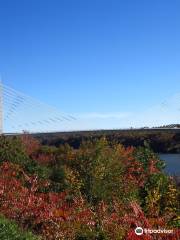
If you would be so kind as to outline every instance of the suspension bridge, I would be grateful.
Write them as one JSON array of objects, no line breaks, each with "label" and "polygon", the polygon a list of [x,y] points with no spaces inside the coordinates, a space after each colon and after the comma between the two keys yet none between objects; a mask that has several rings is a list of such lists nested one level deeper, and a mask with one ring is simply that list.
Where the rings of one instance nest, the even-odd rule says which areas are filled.
[{"label": "suspension bridge", "polygon": [[71,115],[66,114],[61,112],[54,107],[37,100],[4,84],[0,83],[0,133],[2,134],[17,133],[21,133],[25,131],[32,133],[44,132],[51,131],[58,131],[63,130],[62,127],[66,128],[67,125],[76,120],[76,118]]},{"label": "suspension bridge", "polygon": [[[69,131],[107,129],[137,129],[145,127],[151,129],[153,126],[153,129],[161,126],[162,130],[164,125],[171,125],[170,128],[176,128],[178,123],[180,123],[180,109],[179,105],[180,99],[180,94],[177,94],[165,101],[143,111],[139,111],[138,113],[132,113],[127,115],[119,114],[110,115],[94,114],[81,115],[77,117],[60,111],[54,107],[29,96],[6,85],[1,82],[0,85],[0,134],[17,134],[25,132],[34,133],[59,132]],[[107,124],[111,121],[111,126]]]}]

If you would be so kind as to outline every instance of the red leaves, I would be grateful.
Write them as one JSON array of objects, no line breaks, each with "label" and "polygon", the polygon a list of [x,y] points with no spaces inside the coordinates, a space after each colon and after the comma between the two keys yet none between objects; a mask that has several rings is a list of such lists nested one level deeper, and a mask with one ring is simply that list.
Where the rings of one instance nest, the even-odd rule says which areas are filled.
[{"label": "red leaves", "polygon": [[153,237],[149,235],[144,235],[144,234],[139,236],[137,235],[136,234],[134,229],[133,229],[128,232],[126,240],[153,240]]},{"label": "red leaves", "polygon": [[28,133],[24,133],[20,138],[21,138],[22,143],[25,148],[26,153],[30,156],[39,149],[40,145],[40,143],[34,138],[29,134]]},{"label": "red leaves", "polygon": [[[77,181],[72,172],[72,166],[78,165],[75,169],[80,174],[79,167],[74,154],[80,151],[82,156],[80,160],[85,177],[89,168],[86,166],[91,166],[91,162],[93,158],[98,158],[94,153],[94,145],[91,150],[85,146],[79,150],[64,150],[61,157],[65,166],[67,165],[69,172],[67,170],[63,180],[72,183],[76,186],[75,190],[67,192],[65,191],[58,193],[52,192],[51,183],[48,179],[44,180],[40,179],[36,176],[29,175],[20,166],[5,161],[0,167],[1,174],[0,177],[0,213],[9,218],[14,219],[23,227],[29,228],[49,240],[60,239],[75,239],[76,234],[83,229],[88,229],[88,231],[96,233],[98,226],[111,239],[140,240],[138,239],[151,240],[152,236],[147,234],[140,237],[136,235],[134,230],[138,226],[151,229],[157,225],[163,228],[167,226],[167,222],[164,217],[157,215],[154,219],[152,214],[147,218],[144,213],[139,204],[139,199],[135,197],[134,192],[143,189],[145,183],[151,174],[158,172],[156,159],[148,155],[148,159],[136,159],[134,152],[136,148],[125,148],[121,145],[116,145],[112,148],[102,144],[101,149],[102,153],[101,157],[106,160],[106,158],[110,159],[110,163],[113,158],[115,159],[114,164],[107,164],[107,171],[103,172],[104,162],[100,165],[97,164],[97,173],[95,176],[99,177],[100,173],[106,173],[112,170],[112,176],[116,176],[114,169],[118,172],[118,179],[116,187],[121,190],[120,195],[113,195],[114,188],[113,187],[111,203],[102,198],[95,206],[87,203],[86,198],[82,196],[81,183],[82,175],[77,173],[78,179]],[[28,136],[23,136],[22,141],[31,160],[34,159],[43,164],[47,164],[52,167],[56,164],[55,157],[59,157],[57,150],[50,147],[45,148],[41,147],[37,141]],[[175,240],[176,232],[169,238],[158,238],[161,239],[168,239]],[[110,179],[116,182],[117,178],[108,178],[107,184]],[[114,168],[118,163],[121,163],[119,168]],[[84,157],[87,161],[82,163]],[[130,202],[130,198],[136,200]],[[45,193],[39,191],[50,191]],[[102,184],[105,183],[103,178]],[[61,178],[58,183],[61,183]],[[145,160],[144,162],[139,160]]]},{"label": "red leaves", "polygon": [[[76,222],[80,221],[86,223],[92,220],[91,216],[92,214],[90,210],[86,208],[83,201],[74,201],[71,205],[67,204],[66,199],[66,192],[58,193],[38,193],[37,191],[39,182],[36,176],[29,176],[24,179],[24,172],[19,168],[15,165],[5,162],[0,168],[1,172],[0,181],[0,212],[9,218],[14,219],[18,222],[25,227],[29,227],[33,229],[37,226],[36,225],[41,223],[42,226],[46,225],[50,221],[56,222],[63,221],[72,221]],[[28,188],[23,185],[27,185],[27,183],[30,184]],[[18,180],[16,177],[18,174]]]},{"label": "red leaves", "polygon": [[157,160],[155,159],[151,159],[149,165],[149,169],[148,169],[149,171],[149,175],[154,173],[158,173],[159,171],[156,166]]},{"label": "red leaves", "polygon": [[121,154],[123,157],[123,163],[125,168],[124,173],[126,181],[126,182],[131,183],[137,186],[138,187],[143,187],[145,183],[149,176],[155,173],[158,173],[159,171],[156,166],[157,162],[157,160],[155,159],[150,159],[147,166],[148,170],[146,172],[142,163],[143,162],[141,162],[135,158],[134,154],[135,148],[131,147],[126,148],[122,147]]}]

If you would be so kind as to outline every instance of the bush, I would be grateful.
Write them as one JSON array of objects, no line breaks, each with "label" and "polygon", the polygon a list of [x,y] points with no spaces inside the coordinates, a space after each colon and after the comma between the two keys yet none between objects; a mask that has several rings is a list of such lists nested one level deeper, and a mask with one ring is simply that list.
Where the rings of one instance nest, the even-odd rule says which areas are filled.
[{"label": "bush", "polygon": [[14,222],[8,220],[2,216],[0,216],[0,240],[39,240],[41,239],[37,237],[32,234],[33,233],[28,232],[24,232],[19,228],[18,227]]},{"label": "bush", "polygon": [[114,198],[126,202],[136,198],[137,193],[137,189],[132,180],[127,184],[128,178],[124,177],[127,172],[126,165],[127,167],[127,161],[131,161],[132,157],[133,148],[126,149],[120,144],[113,144],[110,146],[106,139],[102,137],[102,139],[96,141],[88,142],[83,143],[78,150],[74,159],[71,167],[77,171],[82,182],[81,192],[84,194],[90,204],[96,206],[99,202],[104,201],[111,204]]},{"label": "bush", "polygon": [[85,231],[81,233],[78,233],[75,239],[76,240],[109,240],[109,238],[107,238],[103,232],[97,233],[93,232],[89,230],[88,232],[87,229],[85,233]]},{"label": "bush", "polygon": [[22,165],[26,163],[27,162],[29,158],[21,141],[20,138],[16,137],[7,137],[2,135],[1,137],[0,135],[0,162],[9,161],[13,163]]},{"label": "bush", "polygon": [[160,171],[162,171],[165,167],[165,162],[159,159],[158,155],[151,150],[149,145],[145,141],[145,147],[139,147],[135,149],[134,155],[137,160],[143,164],[143,167],[144,171],[148,173],[149,171],[149,166],[150,166],[152,161],[154,161],[154,168],[155,168]]},{"label": "bush", "polygon": [[22,167],[30,174],[34,174],[38,176],[40,178],[44,179],[48,179],[51,173],[51,169],[36,162],[35,160],[29,159],[29,161],[25,162]]},{"label": "bush", "polygon": [[[26,149],[28,146],[25,146],[23,143],[21,138],[19,137],[14,137],[0,136],[0,163],[6,162],[6,161],[20,165],[24,170],[31,174],[36,174],[38,177],[47,179],[49,176],[51,171],[47,167],[40,164],[34,160],[30,158]],[[29,146],[31,144],[31,142],[29,142]]]}]

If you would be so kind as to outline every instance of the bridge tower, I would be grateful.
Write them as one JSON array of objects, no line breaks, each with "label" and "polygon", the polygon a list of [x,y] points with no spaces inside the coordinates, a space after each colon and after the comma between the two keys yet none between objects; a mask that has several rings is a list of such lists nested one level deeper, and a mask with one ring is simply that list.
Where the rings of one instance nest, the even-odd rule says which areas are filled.
[{"label": "bridge tower", "polygon": [[0,80],[0,135],[3,134],[3,85],[1,79]]}]

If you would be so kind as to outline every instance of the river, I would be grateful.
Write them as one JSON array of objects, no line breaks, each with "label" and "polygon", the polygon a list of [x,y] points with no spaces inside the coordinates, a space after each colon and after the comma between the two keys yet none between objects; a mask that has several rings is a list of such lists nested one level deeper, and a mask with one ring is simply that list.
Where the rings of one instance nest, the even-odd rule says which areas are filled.
[{"label": "river", "polygon": [[170,175],[175,175],[180,176],[180,154],[171,154],[167,153],[169,154],[159,154],[160,159],[164,160],[166,164],[165,172],[169,174]]}]

